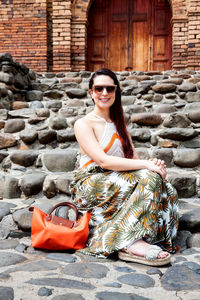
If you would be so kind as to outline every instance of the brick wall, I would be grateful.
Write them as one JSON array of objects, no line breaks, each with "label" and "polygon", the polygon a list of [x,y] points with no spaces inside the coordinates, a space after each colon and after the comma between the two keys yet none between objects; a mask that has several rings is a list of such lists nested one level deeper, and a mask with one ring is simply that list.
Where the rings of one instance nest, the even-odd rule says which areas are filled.
[{"label": "brick wall", "polygon": [[15,0],[17,1],[9,0],[0,0],[0,52],[9,52],[16,59],[26,64],[30,67],[36,70],[40,70],[47,71],[47,34],[46,27],[47,29],[46,14],[46,0]]},{"label": "brick wall", "polygon": [[[52,71],[56,72],[63,71],[75,71],[87,69],[87,17],[92,0],[0,0],[0,52],[9,52],[17,59],[37,71]],[[187,68],[193,70],[200,69],[200,0],[170,0],[172,11],[172,68],[179,70]]]}]

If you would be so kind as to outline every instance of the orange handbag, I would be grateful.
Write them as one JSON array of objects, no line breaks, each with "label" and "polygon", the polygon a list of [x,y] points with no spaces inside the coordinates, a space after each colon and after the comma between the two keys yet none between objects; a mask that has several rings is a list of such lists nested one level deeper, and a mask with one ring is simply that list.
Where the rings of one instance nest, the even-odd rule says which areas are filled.
[{"label": "orange handbag", "polygon": [[[75,205],[69,202],[63,202],[53,207],[48,215],[36,207],[30,208],[30,210],[33,210],[33,216],[32,221],[31,234],[32,246],[38,248],[55,250],[78,249],[84,248],[86,244],[88,238],[89,230],[89,223],[91,214],[87,211],[78,221],[78,211]],[[76,221],[74,222],[68,219],[66,219],[52,215],[53,211],[60,206],[67,206],[71,208],[75,211],[76,217]]]}]

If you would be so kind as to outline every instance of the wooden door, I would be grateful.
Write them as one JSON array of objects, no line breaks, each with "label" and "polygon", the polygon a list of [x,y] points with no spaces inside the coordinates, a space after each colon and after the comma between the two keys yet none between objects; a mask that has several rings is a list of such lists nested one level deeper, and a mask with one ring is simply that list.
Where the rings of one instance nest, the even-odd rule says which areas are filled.
[{"label": "wooden door", "polygon": [[170,23],[171,17],[171,11],[167,0],[94,0],[89,13],[88,22],[88,70],[93,71],[103,67],[107,67],[115,71],[130,70],[137,70],[141,71],[154,70],[161,70],[170,69],[171,65],[171,27]]}]

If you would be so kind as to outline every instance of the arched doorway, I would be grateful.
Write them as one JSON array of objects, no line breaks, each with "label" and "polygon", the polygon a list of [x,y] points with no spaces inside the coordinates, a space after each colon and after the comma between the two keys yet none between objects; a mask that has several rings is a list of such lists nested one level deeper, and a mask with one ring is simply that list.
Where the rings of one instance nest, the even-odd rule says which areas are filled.
[{"label": "arched doorway", "polygon": [[132,70],[146,71],[151,70],[166,70],[171,68],[171,42],[172,38],[171,21],[172,14],[168,0],[93,0],[88,17],[88,69],[93,71],[101,67],[106,67],[115,71]]}]

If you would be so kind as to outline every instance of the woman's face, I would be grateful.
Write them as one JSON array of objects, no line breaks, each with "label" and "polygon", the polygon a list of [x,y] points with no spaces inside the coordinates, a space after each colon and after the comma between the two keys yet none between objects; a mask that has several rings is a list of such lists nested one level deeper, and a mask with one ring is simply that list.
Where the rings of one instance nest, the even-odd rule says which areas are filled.
[{"label": "woman's face", "polygon": [[114,83],[113,79],[110,77],[106,75],[99,75],[94,78],[94,83],[92,88],[90,91],[90,93],[95,103],[95,105],[102,109],[110,108],[113,104],[115,100],[115,92],[117,87]]}]

